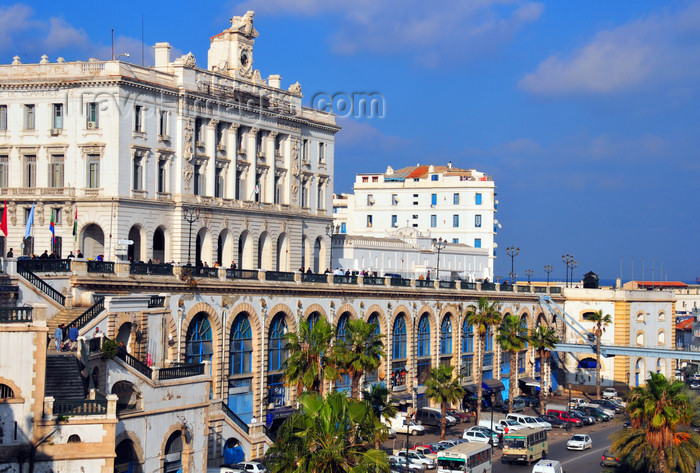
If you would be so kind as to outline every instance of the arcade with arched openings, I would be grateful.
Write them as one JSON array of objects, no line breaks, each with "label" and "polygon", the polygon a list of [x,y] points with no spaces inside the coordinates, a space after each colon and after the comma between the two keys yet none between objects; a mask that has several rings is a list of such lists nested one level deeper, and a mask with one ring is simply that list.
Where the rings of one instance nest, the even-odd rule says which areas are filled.
[{"label": "arcade with arched openings", "polygon": [[99,255],[104,255],[105,248],[104,243],[104,233],[99,225],[93,223],[83,227],[80,240],[81,242],[81,248],[83,253],[86,258],[95,258]]}]

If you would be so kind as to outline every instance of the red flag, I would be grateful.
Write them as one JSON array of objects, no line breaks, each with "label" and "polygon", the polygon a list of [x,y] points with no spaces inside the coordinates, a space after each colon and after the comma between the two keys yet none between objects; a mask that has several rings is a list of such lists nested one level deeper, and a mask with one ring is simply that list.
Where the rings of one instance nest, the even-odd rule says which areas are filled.
[{"label": "red flag", "polygon": [[8,235],[7,213],[8,214],[7,202],[5,199],[5,203],[1,222],[0,223],[0,230],[2,230],[6,238]]}]

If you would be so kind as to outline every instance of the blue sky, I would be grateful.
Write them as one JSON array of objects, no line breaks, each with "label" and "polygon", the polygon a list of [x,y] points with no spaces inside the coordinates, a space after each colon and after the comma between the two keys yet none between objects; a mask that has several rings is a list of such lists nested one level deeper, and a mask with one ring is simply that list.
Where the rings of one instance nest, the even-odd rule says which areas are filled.
[{"label": "blue sky", "polygon": [[110,28],[115,30],[116,53],[129,52],[131,62],[141,63],[141,15],[147,64],[152,63],[152,44],[168,40],[180,54],[192,51],[204,68],[210,37],[228,27],[230,17],[255,9],[255,27],[260,33],[255,46],[254,66],[264,76],[281,74],[284,88],[299,80],[308,105],[315,95],[380,93],[384,104],[383,117],[340,117],[343,129],[337,136],[335,190],[350,192],[355,174],[421,164],[446,164],[482,170],[494,176],[500,203],[497,217],[503,226],[496,237],[500,247],[495,272],[504,276],[511,268],[504,249],[512,244],[521,248],[515,264],[521,280],[528,267],[541,279],[545,263],[554,266],[553,278],[564,279],[563,253],[572,253],[578,262],[575,278],[592,269],[605,279],[619,276],[621,256],[623,280],[633,277],[649,279],[660,279],[662,260],[664,278],[691,281],[699,274],[700,90],[700,1],[614,1],[445,0],[439,3],[410,0],[387,2],[364,0],[274,0],[174,2],[154,1],[146,4],[127,0],[119,3],[71,2],[58,3],[41,0],[28,3],[5,3],[0,6],[0,61],[8,64],[17,53],[24,62],[38,62],[42,53],[71,60],[110,57]]}]

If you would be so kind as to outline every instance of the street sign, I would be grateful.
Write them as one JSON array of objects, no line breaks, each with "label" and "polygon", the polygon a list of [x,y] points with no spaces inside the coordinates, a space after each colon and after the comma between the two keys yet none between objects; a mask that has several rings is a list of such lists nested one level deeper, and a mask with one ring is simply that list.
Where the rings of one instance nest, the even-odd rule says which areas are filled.
[{"label": "street sign", "polygon": [[121,239],[117,241],[118,245],[133,245],[134,243],[134,241],[133,240]]}]

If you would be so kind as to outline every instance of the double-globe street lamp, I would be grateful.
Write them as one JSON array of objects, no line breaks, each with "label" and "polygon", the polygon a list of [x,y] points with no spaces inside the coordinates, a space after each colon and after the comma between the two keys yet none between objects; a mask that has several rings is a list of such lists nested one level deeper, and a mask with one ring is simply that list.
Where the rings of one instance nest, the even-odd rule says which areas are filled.
[{"label": "double-globe street lamp", "polygon": [[544,268],[544,270],[547,274],[547,286],[549,286],[550,278],[550,274],[553,270],[553,267],[550,265],[545,265]]},{"label": "double-globe street lamp", "polygon": [[[340,225],[333,225],[331,224],[326,226],[326,234],[330,239],[330,255],[329,262],[330,265],[328,269],[333,272],[333,261],[332,257],[333,253],[333,237],[339,233],[340,233]],[[318,271],[321,271],[320,267]]]},{"label": "double-globe street lamp", "polygon": [[566,266],[566,282],[565,280],[566,287],[569,287],[569,271],[571,268],[571,278],[573,278],[573,268],[577,266],[577,262],[573,259],[575,258],[570,254],[563,254],[562,257],[562,262],[564,262]]},{"label": "double-globe street lamp", "polygon": [[514,272],[514,259],[519,253],[519,247],[515,247],[511,245],[510,247],[506,248],[507,255],[511,257],[511,270],[510,275],[511,283],[515,285],[515,279],[517,276]]},{"label": "double-globe street lamp", "polygon": [[528,282],[528,286],[529,286],[531,281],[531,277],[534,273],[535,272],[531,269],[527,269],[525,272],[526,276],[527,274]]},{"label": "double-globe street lamp", "polygon": [[187,265],[190,266],[191,264],[191,242],[192,224],[199,220],[201,211],[199,207],[188,207],[184,209],[183,214],[185,221],[189,223],[188,253]]},{"label": "double-globe street lamp", "polygon": [[434,238],[433,243],[433,245],[437,251],[436,280],[440,280],[439,269],[440,271],[440,252],[446,247],[448,243],[446,239],[438,238],[440,239],[435,240]]}]

